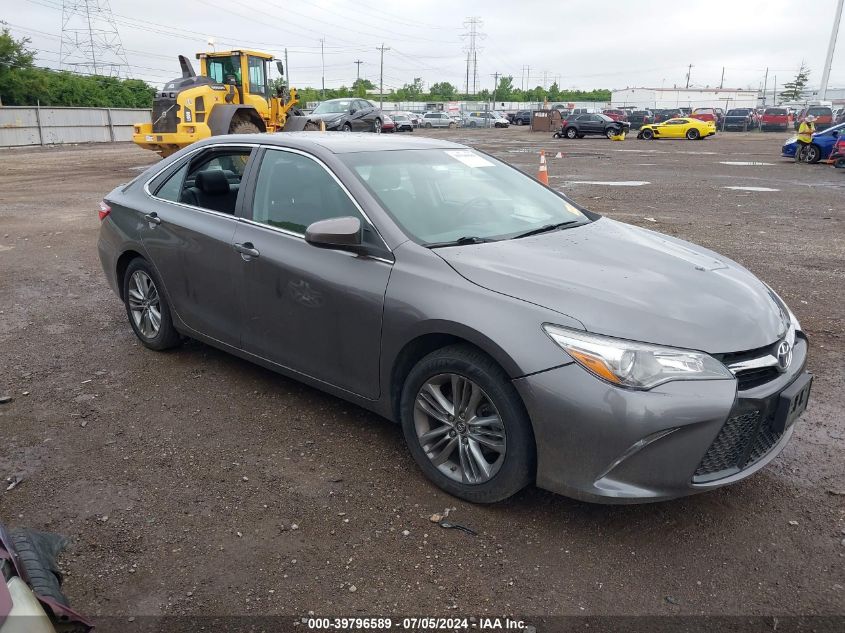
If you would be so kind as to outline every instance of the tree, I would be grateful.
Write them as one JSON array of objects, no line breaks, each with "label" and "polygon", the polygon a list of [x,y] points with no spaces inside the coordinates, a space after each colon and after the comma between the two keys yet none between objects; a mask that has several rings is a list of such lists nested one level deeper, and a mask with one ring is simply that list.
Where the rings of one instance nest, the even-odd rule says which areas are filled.
[{"label": "tree", "polygon": [[365,78],[360,78],[355,81],[352,85],[353,96],[362,98],[367,96],[367,90],[374,90],[376,87],[371,81]]},{"label": "tree", "polygon": [[451,101],[456,99],[457,88],[448,82],[439,82],[431,85],[429,93],[429,98],[434,101]]},{"label": "tree", "polygon": [[17,69],[32,68],[35,55],[34,51],[27,50],[27,46],[31,40],[25,37],[17,41],[12,37],[8,28],[4,28],[0,34],[0,73]]},{"label": "tree", "polygon": [[808,81],[810,71],[802,61],[801,65],[795,78],[791,81],[784,84],[784,88],[780,95],[781,99],[785,101],[800,101],[803,90]]},{"label": "tree", "polygon": [[495,95],[496,101],[512,101],[513,91],[514,91],[513,84],[513,76],[503,76],[499,78],[498,86],[496,86]]}]

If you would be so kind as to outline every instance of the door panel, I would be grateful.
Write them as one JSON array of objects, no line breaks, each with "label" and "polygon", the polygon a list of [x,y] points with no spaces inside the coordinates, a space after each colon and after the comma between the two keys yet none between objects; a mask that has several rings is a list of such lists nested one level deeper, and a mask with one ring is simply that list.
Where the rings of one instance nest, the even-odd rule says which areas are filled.
[{"label": "door panel", "polygon": [[178,317],[193,330],[237,347],[239,341],[240,309],[231,299],[234,292],[234,274],[238,263],[231,245],[237,223],[236,219],[151,199],[145,213],[155,212],[160,223],[154,224],[140,218],[142,224],[141,237],[146,250],[161,278]]},{"label": "door panel", "polygon": [[307,226],[315,221],[332,217],[358,217],[363,226],[364,244],[383,243],[348,195],[320,163],[298,152],[267,149],[255,177],[254,193],[243,212],[248,218],[238,223],[233,242],[258,251],[258,256],[245,255],[239,263],[238,285],[244,315],[243,349],[265,359],[371,399],[379,396],[379,368],[381,328],[384,296],[392,266],[390,262],[309,245],[302,236]]}]

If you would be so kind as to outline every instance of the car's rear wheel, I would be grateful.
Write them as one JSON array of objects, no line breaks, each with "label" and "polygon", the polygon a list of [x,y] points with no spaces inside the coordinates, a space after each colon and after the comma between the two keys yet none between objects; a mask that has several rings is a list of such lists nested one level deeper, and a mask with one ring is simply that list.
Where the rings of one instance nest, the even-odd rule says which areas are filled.
[{"label": "car's rear wheel", "polygon": [[381,119],[377,118],[374,120],[373,127],[373,132],[379,135],[382,131],[382,123]]},{"label": "car's rear wheel", "polygon": [[578,137],[578,132],[576,128],[574,127],[569,127],[564,131],[564,135],[569,139],[574,139]]},{"label": "car's rear wheel", "polygon": [[641,138],[645,140],[651,140],[654,138],[654,134],[653,130],[647,128],[640,131]]},{"label": "car's rear wheel", "polygon": [[135,258],[127,267],[123,282],[123,298],[131,327],[143,345],[154,350],[163,350],[177,346],[181,341],[181,337],[173,326],[170,308],[162,289],[162,284],[153,269],[142,258]]},{"label": "car's rear wheel", "polygon": [[690,128],[686,133],[686,138],[690,140],[695,140],[699,138],[700,134],[698,130],[694,128]]},{"label": "car's rear wheel", "polygon": [[805,158],[806,162],[811,164],[815,164],[819,162],[821,158],[821,152],[820,147],[814,144],[811,144],[806,147],[805,154]]},{"label": "car's rear wheel", "polygon": [[529,419],[519,396],[504,371],[487,355],[469,345],[455,345],[435,351],[422,359],[411,371],[404,384],[400,407],[403,432],[412,456],[428,478],[449,493],[472,502],[490,503],[508,498],[530,483],[534,475],[534,442]]}]

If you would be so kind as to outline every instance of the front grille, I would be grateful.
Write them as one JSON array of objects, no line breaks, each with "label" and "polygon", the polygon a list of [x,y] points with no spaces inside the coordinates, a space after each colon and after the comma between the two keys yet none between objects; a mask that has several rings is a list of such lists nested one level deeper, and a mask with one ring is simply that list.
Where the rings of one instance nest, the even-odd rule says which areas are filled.
[{"label": "front grille", "polygon": [[781,373],[774,367],[763,367],[740,371],[736,375],[738,383],[738,389],[742,391],[762,385],[778,377]]},{"label": "front grille", "polygon": [[153,104],[152,114],[153,130],[154,133],[172,133],[177,131],[178,117],[178,106],[175,98],[155,97]]},{"label": "front grille", "polygon": [[709,448],[694,474],[693,483],[701,483],[729,476],[750,466],[765,456],[783,435],[772,430],[771,423],[774,415],[765,415],[763,411],[755,409],[730,417],[725,423],[714,441]]}]

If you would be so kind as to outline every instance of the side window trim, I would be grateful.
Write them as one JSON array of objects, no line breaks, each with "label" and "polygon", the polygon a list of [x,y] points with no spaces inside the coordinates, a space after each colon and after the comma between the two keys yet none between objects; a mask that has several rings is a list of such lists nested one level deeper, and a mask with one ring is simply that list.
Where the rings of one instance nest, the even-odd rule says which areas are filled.
[{"label": "side window trim", "polygon": [[[242,185],[236,217],[240,221],[295,237],[304,240],[304,234],[287,229],[255,221],[251,219],[258,175],[265,155],[271,151],[280,151],[300,155],[315,162],[331,177],[351,202],[364,219],[373,229],[380,242],[383,249],[387,254],[391,252],[387,244],[376,225],[337,175],[320,159],[314,155],[305,151],[288,147],[266,145],[260,147],[260,151],[254,153],[251,159],[251,165],[247,166],[249,177],[245,174],[244,181],[247,186]],[[252,168],[252,164],[259,166]]]}]

